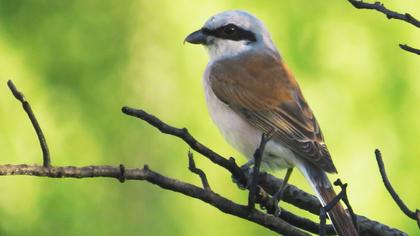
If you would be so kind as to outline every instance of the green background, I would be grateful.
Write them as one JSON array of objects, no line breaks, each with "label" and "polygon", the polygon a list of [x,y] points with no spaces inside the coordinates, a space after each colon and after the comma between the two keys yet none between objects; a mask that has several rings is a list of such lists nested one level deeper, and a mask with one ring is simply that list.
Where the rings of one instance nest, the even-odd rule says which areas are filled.
[{"label": "green background", "polygon": [[[204,48],[182,44],[184,36],[200,27],[211,15],[227,9],[243,9],[253,13],[265,22],[286,61],[296,76],[321,125],[341,179],[349,184],[349,196],[356,212],[403,230],[412,235],[419,234],[416,224],[401,213],[384,188],[378,172],[373,152],[376,147],[382,150],[390,178],[403,199],[411,208],[420,207],[420,146],[420,77],[420,57],[400,50],[397,43],[407,43],[420,48],[420,31],[414,27],[398,21],[390,21],[377,12],[357,10],[344,0],[310,2],[305,0],[257,1],[182,1],[162,0],[92,1],[0,0],[0,155],[2,164],[41,163],[41,151],[31,125],[20,106],[7,89],[6,80],[12,79],[30,101],[45,132],[50,147],[53,165],[125,164],[128,168],[146,165],[166,175],[199,185],[199,178],[187,170],[187,146],[175,138],[163,135],[140,120],[122,115],[119,109],[124,105],[145,109],[173,125],[188,128],[197,138],[224,156],[236,156],[239,163],[245,162],[244,158],[226,144],[206,112],[201,77],[208,58]],[[145,182],[133,181],[122,184],[110,179],[53,179],[14,176],[0,178],[0,235],[244,235],[274,235],[271,231],[238,218],[227,215],[204,203],[157,187]],[[196,154],[197,165],[206,171],[211,185],[215,191],[244,205],[247,195],[231,184],[230,174]],[[420,17],[420,3],[415,1],[384,2],[398,11],[408,11]],[[302,176],[297,171],[291,178],[292,183],[310,191]],[[301,215],[306,214],[283,203],[285,207]]]}]

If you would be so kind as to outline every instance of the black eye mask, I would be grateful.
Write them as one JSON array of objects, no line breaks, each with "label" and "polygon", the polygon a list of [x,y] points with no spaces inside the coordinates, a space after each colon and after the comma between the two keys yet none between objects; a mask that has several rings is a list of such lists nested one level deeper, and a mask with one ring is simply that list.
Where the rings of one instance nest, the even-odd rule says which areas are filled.
[{"label": "black eye mask", "polygon": [[244,29],[234,24],[230,24],[214,29],[202,28],[201,30],[204,34],[215,37],[225,39],[236,41],[240,41],[244,40],[250,42],[248,43],[256,42],[256,37],[254,33],[250,31]]}]

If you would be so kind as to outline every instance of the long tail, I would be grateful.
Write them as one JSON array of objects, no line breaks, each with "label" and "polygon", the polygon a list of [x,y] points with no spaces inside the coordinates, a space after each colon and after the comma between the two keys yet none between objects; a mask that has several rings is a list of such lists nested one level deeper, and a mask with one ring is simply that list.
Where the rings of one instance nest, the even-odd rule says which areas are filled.
[{"label": "long tail", "polygon": [[[324,171],[308,162],[303,162],[298,164],[297,166],[302,173],[309,182],[311,186],[315,192],[322,205],[324,206],[330,202],[336,195],[336,194],[329,180]],[[359,236],[350,216],[346,212],[339,201],[328,213],[329,218],[330,218],[335,229],[339,236]]]}]

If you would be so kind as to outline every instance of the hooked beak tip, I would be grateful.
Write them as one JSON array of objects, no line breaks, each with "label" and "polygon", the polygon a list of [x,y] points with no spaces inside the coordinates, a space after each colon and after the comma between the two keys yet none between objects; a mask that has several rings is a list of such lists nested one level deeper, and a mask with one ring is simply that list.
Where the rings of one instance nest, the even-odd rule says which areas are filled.
[{"label": "hooked beak tip", "polygon": [[201,29],[200,29],[188,35],[184,40],[184,45],[186,41],[187,42],[193,44],[206,44],[207,40],[207,35],[205,35]]}]

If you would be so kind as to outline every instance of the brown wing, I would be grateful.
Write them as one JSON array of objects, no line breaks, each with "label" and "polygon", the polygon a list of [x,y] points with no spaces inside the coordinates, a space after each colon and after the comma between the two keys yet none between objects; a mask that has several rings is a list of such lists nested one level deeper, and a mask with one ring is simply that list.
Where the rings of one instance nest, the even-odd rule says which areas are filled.
[{"label": "brown wing", "polygon": [[261,54],[246,56],[242,55],[235,58],[224,59],[214,63],[209,69],[209,79],[212,90],[219,99],[227,104],[252,124],[267,133],[275,131],[273,138],[283,143],[293,151],[327,172],[337,172],[323,139],[323,135],[315,118],[304,98],[297,83],[279,57],[265,53]]}]

